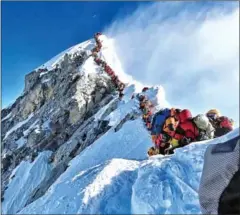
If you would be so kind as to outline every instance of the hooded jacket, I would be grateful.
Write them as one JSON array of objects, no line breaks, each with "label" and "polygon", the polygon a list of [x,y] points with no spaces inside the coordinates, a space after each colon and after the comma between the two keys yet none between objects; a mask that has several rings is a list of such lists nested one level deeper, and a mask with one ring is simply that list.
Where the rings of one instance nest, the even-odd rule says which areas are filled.
[{"label": "hooded jacket", "polygon": [[[240,137],[238,132],[238,135],[222,143],[215,144],[209,145],[205,153],[204,160],[204,164],[198,193],[201,210],[203,214],[240,214],[240,188],[239,184],[240,178]],[[219,142],[220,141],[225,139],[218,138]]]}]

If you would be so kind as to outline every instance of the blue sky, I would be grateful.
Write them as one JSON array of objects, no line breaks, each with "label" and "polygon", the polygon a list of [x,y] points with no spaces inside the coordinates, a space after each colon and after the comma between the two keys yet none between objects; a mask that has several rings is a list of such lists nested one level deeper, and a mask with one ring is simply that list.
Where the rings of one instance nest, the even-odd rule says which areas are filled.
[{"label": "blue sky", "polygon": [[24,76],[59,53],[72,46],[91,38],[95,32],[100,31],[115,40],[115,50],[125,72],[133,76],[133,78],[145,84],[151,85],[162,85],[165,91],[166,98],[171,105],[192,110],[193,114],[203,113],[211,108],[217,108],[221,110],[223,115],[231,117],[238,122],[239,118],[239,2],[221,1],[214,1],[188,2],[169,2],[20,2],[2,2],[2,100],[3,107],[14,101],[22,92],[24,85]]},{"label": "blue sky", "polygon": [[207,2],[189,2],[174,2],[156,2],[146,6],[141,7],[136,11],[124,19],[115,21],[106,29],[105,34],[115,39],[115,49],[124,71],[132,76],[137,80],[150,86],[157,85],[161,85],[164,89],[166,98],[172,107],[189,108],[194,115],[203,113],[212,108],[218,108],[223,115],[233,118],[238,126],[239,124],[239,2],[233,2],[229,1],[221,2],[217,1]]},{"label": "blue sky", "polygon": [[24,87],[24,76],[28,73],[54,56],[71,46],[91,38],[96,31],[101,31],[114,20],[125,16],[132,13],[140,4],[149,4],[142,2],[2,2],[2,106],[4,107],[15,100],[21,93]]}]

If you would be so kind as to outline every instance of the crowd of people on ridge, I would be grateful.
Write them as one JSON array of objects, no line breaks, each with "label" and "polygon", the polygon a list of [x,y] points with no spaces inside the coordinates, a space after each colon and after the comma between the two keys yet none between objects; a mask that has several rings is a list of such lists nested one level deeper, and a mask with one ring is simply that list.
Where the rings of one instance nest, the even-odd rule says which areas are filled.
[{"label": "crowd of people on ridge", "polygon": [[[158,154],[173,154],[175,148],[181,147],[190,144],[191,142],[200,141],[204,140],[211,139],[221,136],[233,130],[233,120],[225,116],[221,116],[219,110],[215,109],[211,109],[205,114],[198,114],[197,116],[193,117],[190,110],[186,109],[180,110],[182,109],[168,108],[162,109],[154,114],[154,106],[150,100],[148,100],[146,95],[140,94],[138,98],[140,102],[140,107],[139,107],[142,111],[142,117],[145,124],[147,128],[151,133],[152,140],[154,144],[154,147],[151,147],[148,151],[148,155],[150,156]],[[149,89],[148,88],[144,88],[143,92]]]},{"label": "crowd of people on ridge", "polygon": [[97,55],[97,53],[101,50],[102,46],[102,44],[99,38],[100,34],[101,36],[102,34],[98,32],[94,36],[96,42],[96,46],[92,49],[92,55],[94,58],[95,63],[103,68],[106,73],[110,76],[112,81],[119,92],[119,96],[120,100],[122,98],[124,94],[123,93],[124,87],[125,89],[125,84],[119,80],[118,76],[115,73],[109,65],[104,61],[100,59]]},{"label": "crowd of people on ridge", "polygon": [[[199,114],[193,118],[191,111],[187,109],[167,108],[161,110],[154,114],[154,106],[145,94],[139,94],[137,96],[140,102],[140,108],[142,111],[142,118],[147,128],[151,133],[152,141],[155,145],[148,150],[148,155],[150,156],[158,154],[173,154],[175,148],[181,147],[189,144],[192,142],[216,138],[225,134],[233,130],[233,120],[225,116],[221,116],[219,110],[215,109],[211,109],[205,114]],[[120,81],[118,77],[109,65],[103,60],[98,57],[98,53],[102,49],[102,44],[99,38],[102,34],[99,32],[94,35],[96,46],[91,50],[95,63],[103,68],[106,73],[110,76],[113,83],[119,92],[119,98],[123,98],[123,91],[125,87],[124,83]],[[142,89],[143,93],[149,89],[147,86]],[[44,72],[48,69],[39,69],[40,72]]]},{"label": "crowd of people on ridge", "polygon": [[[123,93],[124,87],[125,89],[125,85],[124,83],[120,81],[118,77],[110,66],[104,61],[98,57],[98,51],[99,53],[102,47],[102,44],[99,38],[100,35],[103,35],[99,32],[94,35],[94,38],[96,42],[96,46],[91,50],[92,54],[93,57],[95,62],[98,66],[102,66],[102,67],[106,73],[110,76],[112,81],[114,85],[117,89],[119,93],[119,97],[120,99],[122,98],[124,94]],[[48,71],[47,68],[43,68],[45,69],[38,69],[38,72],[46,72]],[[56,69],[58,69],[59,64],[58,66],[57,64]]]},{"label": "crowd of people on ridge", "polygon": [[41,73],[45,72],[48,72],[48,69],[47,68],[43,68],[43,69],[40,68],[36,71]]}]

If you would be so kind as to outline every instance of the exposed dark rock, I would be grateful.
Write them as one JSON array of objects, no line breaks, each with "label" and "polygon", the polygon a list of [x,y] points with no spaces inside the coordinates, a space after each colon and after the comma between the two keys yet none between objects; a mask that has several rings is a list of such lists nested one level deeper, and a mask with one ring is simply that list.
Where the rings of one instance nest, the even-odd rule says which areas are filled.
[{"label": "exposed dark rock", "polygon": [[[25,85],[24,92],[14,103],[11,107],[2,110],[2,117],[6,117],[10,112],[12,116],[1,123],[2,127],[2,145],[5,156],[2,160],[2,198],[7,185],[12,171],[24,160],[30,162],[34,162],[37,156],[43,151],[49,150],[53,152],[47,162],[53,166],[53,170],[49,176],[33,191],[27,205],[42,196],[56,179],[67,169],[69,161],[100,137],[110,129],[109,122],[103,119],[117,108],[118,101],[114,96],[115,88],[110,79],[105,76],[97,74],[90,74],[86,75],[78,70],[88,57],[85,52],[81,52],[73,56],[66,54],[55,68],[49,71],[44,69],[32,72],[25,77]],[[94,116],[104,105],[108,106],[97,121]],[[18,146],[20,140],[24,141],[23,146],[19,147]],[[6,134],[10,129],[14,130],[6,137]],[[126,118],[123,123],[130,118]]]}]

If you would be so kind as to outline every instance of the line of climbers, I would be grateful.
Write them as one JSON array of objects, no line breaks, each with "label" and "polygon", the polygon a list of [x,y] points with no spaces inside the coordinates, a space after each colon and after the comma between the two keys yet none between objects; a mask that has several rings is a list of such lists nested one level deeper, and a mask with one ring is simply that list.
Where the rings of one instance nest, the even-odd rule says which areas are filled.
[{"label": "line of climbers", "polygon": [[109,65],[104,61],[100,59],[97,55],[97,53],[101,50],[102,46],[102,44],[99,38],[100,34],[101,36],[102,34],[98,32],[94,36],[96,42],[96,46],[90,51],[92,51],[92,55],[94,58],[95,63],[103,68],[106,73],[110,76],[113,83],[119,92],[119,96],[120,100],[122,98],[124,94],[123,93],[124,87],[125,89],[125,84],[119,80],[118,76],[115,73]]},{"label": "line of climbers", "polygon": [[36,71],[42,73],[43,72],[47,72],[49,70],[46,68],[42,69],[40,68]]},{"label": "line of climbers", "polygon": [[[148,151],[148,155],[150,156],[158,154],[173,154],[175,148],[182,147],[196,141],[200,141],[204,140],[211,139],[221,136],[233,130],[233,120],[225,116],[221,116],[219,111],[217,109],[213,109],[209,110],[206,114],[199,114],[193,118],[191,112],[187,109],[180,110],[182,109],[168,108],[162,109],[153,115],[154,109],[153,104],[149,101],[145,95],[141,94],[138,98],[140,102],[140,107],[139,107],[142,111],[142,117],[145,124],[147,128],[151,133],[152,140],[154,144],[154,147],[151,147]],[[144,87],[143,92],[148,89]]]}]

